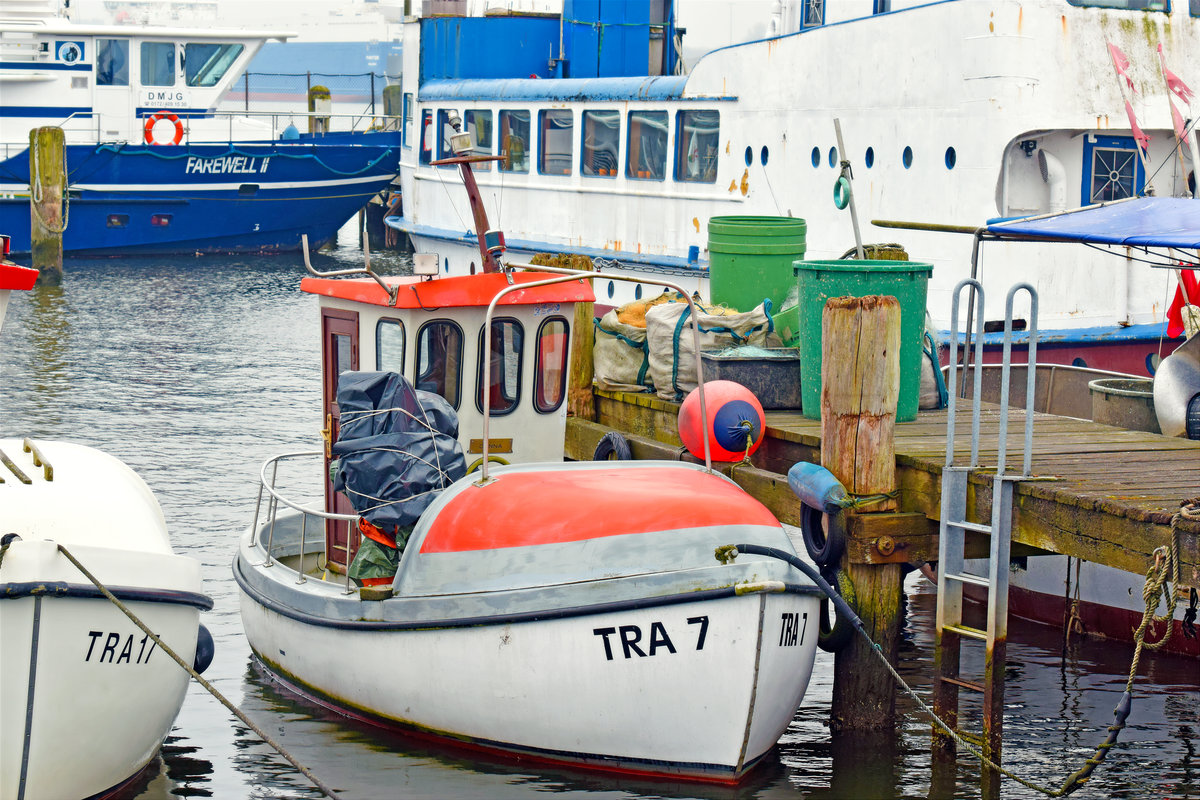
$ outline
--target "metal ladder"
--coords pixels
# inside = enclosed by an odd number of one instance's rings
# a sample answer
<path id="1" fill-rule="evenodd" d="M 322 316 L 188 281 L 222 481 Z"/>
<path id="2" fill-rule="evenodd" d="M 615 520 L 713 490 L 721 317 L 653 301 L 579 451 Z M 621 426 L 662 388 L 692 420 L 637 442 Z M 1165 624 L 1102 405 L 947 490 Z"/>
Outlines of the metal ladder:
<path id="1" fill-rule="evenodd" d="M 977 280 L 965 279 L 955 287 L 952 301 L 948 415 L 946 438 L 946 460 L 942 475 L 936 620 L 934 711 L 965 740 L 977 745 L 994 763 L 1000 763 L 1004 701 L 1004 684 L 1013 493 L 1015 482 L 1031 477 L 1032 432 L 1035 385 L 1038 298 L 1033 286 L 1020 282 L 1008 291 L 1004 332 L 997 464 L 993 484 L 990 525 L 967 520 L 968 474 L 978 468 L 982 370 L 983 288 Z M 1024 449 L 1022 473 L 1006 473 L 1006 462 L 1013 307 L 1014 294 L 1023 288 L 1029 292 L 1031 305 L 1026 382 Z M 954 451 L 957 376 L 959 299 L 963 288 L 973 287 L 976 310 L 971 452 L 969 465 L 956 465 Z M 983 736 L 963 732 L 958 725 L 959 691 L 965 689 L 983 694 Z M 959 676 L 960 646 L 964 637 L 986 643 L 984 674 L 982 683 L 964 680 Z M 967 531 L 987 535 L 991 539 L 987 577 L 965 572 L 965 543 Z M 982 587 L 987 595 L 986 628 L 978 629 L 963 622 L 964 586 Z M 948 779 L 953 781 L 953 765 L 956 752 L 954 738 L 934 727 L 935 785 L 940 761 L 943 772 L 949 767 Z M 998 795 L 1000 776 L 985 766 L 981 777 L 985 797 Z M 969 339 L 963 350 L 965 356 L 970 348 Z"/>

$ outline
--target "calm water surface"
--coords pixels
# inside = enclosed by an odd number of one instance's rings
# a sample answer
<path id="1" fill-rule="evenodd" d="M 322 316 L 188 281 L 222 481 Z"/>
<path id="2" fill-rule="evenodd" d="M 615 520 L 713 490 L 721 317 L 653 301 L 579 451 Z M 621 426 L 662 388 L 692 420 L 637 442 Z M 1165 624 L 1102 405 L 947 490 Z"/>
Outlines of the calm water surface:
<path id="1" fill-rule="evenodd" d="M 67 439 L 99 447 L 126 461 L 149 483 L 165 511 L 176 551 L 200 559 L 215 608 L 203 618 L 216 639 L 216 657 L 205 677 L 345 798 L 531 798 L 553 792 L 581 798 L 921 798 L 929 792 L 929 727 L 902 696 L 899 729 L 886 735 L 832 741 L 826 726 L 832 687 L 833 658 L 821 652 L 807 697 L 774 756 L 737 790 L 613 779 L 486 761 L 347 721 L 287 694 L 256 668 L 242 631 L 230 566 L 238 535 L 253 514 L 258 470 L 265 459 L 286 450 L 317 449 L 320 425 L 317 300 L 297 291 L 303 268 L 293 256 L 69 261 L 65 286 L 14 296 L 0 343 L 0 435 Z M 1128 671 L 1130 647 L 1090 642 L 1063 653 L 1059 635 L 1017 626 L 1009 646 L 1005 759 L 1026 777 L 1055 787 L 1087 757 L 1104 734 Z M 1194 663 L 1149 654 L 1144 659 L 1132 716 L 1121 743 L 1078 798 L 1200 798 L 1200 673 Z M 313 798 L 322 796 L 194 682 L 161 757 L 129 798 Z M 901 671 L 928 698 L 933 607 L 927 584 L 913 578 Z M 978 766 L 964 755 L 956 797 L 977 797 Z M 346 235 L 323 268 L 359 262 L 352 238 Z M 1004 797 L 1038 796 L 1015 784 L 1005 783 Z M 383 271 L 404 269 L 402 259 L 383 257 Z"/>

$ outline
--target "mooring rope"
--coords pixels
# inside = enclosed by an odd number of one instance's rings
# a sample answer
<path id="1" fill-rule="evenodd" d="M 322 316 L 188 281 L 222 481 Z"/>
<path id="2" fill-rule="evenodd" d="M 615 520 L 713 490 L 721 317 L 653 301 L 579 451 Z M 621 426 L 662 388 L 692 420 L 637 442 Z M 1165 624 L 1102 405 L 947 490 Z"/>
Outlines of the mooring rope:
<path id="1" fill-rule="evenodd" d="M 1144 644 L 1145 631 L 1152 620 L 1173 619 L 1178 592 L 1173 590 L 1168 617 L 1156 617 L 1155 613 L 1169 574 L 1174 584 L 1179 574 L 1177 522 L 1181 519 L 1200 520 L 1200 498 L 1185 502 L 1172 520 L 1172 546 L 1156 548 L 1154 561 L 1147 574 L 1147 583 L 1143 593 L 1147 605 L 1142 622 L 1135 634 L 1136 646 L 1125 691 L 1114 712 L 1114 723 L 1107 728 L 1108 734 L 1082 768 L 1070 775 L 1058 789 L 1037 785 L 996 763 L 939 717 L 906 682 L 888 660 L 881 647 L 871 639 L 862 621 L 839 593 L 813 568 L 794 555 L 775 548 L 749 544 L 727 545 L 716 549 L 716 559 L 723 564 L 732 563 L 739 552 L 773 557 L 787 562 L 808 576 L 860 633 L 897 683 L 906 692 L 933 723 L 987 767 L 1028 788 L 1051 797 L 1066 796 L 1086 784 L 1095 768 L 1103 762 L 1109 750 L 1113 748 L 1131 710 L 1132 687 L 1143 648 L 1155 649 L 1165 644 L 1169 634 L 1153 644 Z"/>
<path id="2" fill-rule="evenodd" d="M 263 741 L 272 747 L 328 797 L 334 800 L 340 800 L 337 792 L 323 783 L 310 769 L 302 764 L 282 746 L 252 721 L 197 672 L 153 632 L 118 598 L 114 595 L 78 560 L 62 545 L 58 543 L 57 548 L 96 588 L 192 677 Z M 6 542 L 0 549 L 0 564 L 10 544 Z"/>
<path id="3" fill-rule="evenodd" d="M 43 228 L 52 235 L 62 235 L 67 229 L 69 217 L 69 188 L 66 184 L 68 175 L 67 166 L 67 153 L 65 143 L 63 149 L 63 175 L 64 183 L 62 199 L 63 213 L 61 226 L 56 228 L 49 223 L 43 215 L 40 207 L 42 199 L 42 188 L 40 163 L 38 155 L 39 148 L 35 145 L 30 147 L 31 161 L 30 186 L 31 206 Z"/>

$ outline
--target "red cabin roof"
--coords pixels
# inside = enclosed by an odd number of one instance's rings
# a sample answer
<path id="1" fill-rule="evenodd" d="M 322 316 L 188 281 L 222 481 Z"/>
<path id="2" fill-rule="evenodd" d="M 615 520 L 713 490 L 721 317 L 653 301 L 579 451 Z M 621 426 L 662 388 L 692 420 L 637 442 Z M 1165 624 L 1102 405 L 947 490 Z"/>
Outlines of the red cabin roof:
<path id="1" fill-rule="evenodd" d="M 30 290 L 34 285 L 39 273 L 36 269 L 22 267 L 18 265 L 6 262 L 0 262 L 0 290 Z"/>
<path id="2" fill-rule="evenodd" d="M 499 291 L 510 285 L 509 277 L 501 272 L 423 280 L 416 277 L 384 278 L 387 283 L 400 286 L 395 308 L 428 309 L 452 307 L 486 307 Z M 301 290 L 313 294 L 380 306 L 389 306 L 387 295 L 381 286 L 372 279 L 340 279 L 305 277 L 301 284 Z M 587 281 L 581 279 L 514 292 L 502 298 L 499 305 L 532 305 L 550 302 L 574 303 L 595 301 L 594 292 Z M 516 272 L 511 274 L 512 284 L 531 283 L 554 276 L 550 273 Z"/>

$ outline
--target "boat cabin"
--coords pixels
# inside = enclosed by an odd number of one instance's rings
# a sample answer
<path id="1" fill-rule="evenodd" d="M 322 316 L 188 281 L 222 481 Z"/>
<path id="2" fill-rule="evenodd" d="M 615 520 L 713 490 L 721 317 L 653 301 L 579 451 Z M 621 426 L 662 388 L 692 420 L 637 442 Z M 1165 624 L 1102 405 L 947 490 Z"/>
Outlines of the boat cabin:
<path id="1" fill-rule="evenodd" d="M 338 437 L 337 377 L 347 371 L 391 371 L 406 377 L 415 388 L 441 395 L 459 414 L 459 440 L 470 472 L 482 466 L 484 451 L 482 437 L 485 397 L 489 408 L 488 460 L 501 464 L 561 461 L 565 433 L 568 368 L 575 303 L 594 301 L 591 285 L 582 279 L 510 292 L 499 300 L 491 324 L 491 370 L 484 370 L 484 328 L 488 307 L 496 294 L 510 285 L 543 281 L 547 274 L 497 272 L 449 278 L 410 278 L 386 279 L 394 291 L 394 301 L 380 284 L 368 278 L 348 280 L 314 277 L 304 278 L 301 290 L 319 296 L 321 307 L 322 392 L 326 511 L 353 514 L 348 499 L 336 493 L 328 477 L 331 447 Z M 326 552 L 330 569 L 344 570 L 357 549 L 357 531 L 349 531 L 344 520 L 326 520 Z"/>

